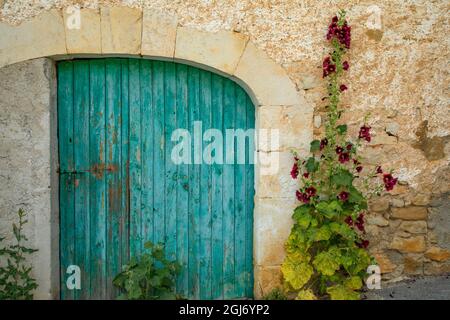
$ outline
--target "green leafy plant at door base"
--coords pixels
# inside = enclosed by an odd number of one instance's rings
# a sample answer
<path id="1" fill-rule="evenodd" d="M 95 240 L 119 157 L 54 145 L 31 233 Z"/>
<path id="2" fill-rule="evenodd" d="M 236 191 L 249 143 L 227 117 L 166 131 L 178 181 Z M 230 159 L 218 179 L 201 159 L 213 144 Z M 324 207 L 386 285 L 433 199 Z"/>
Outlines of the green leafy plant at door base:
<path id="1" fill-rule="evenodd" d="M 341 77 L 350 67 L 348 62 L 344 58 L 346 52 L 350 49 L 351 29 L 346 20 L 345 11 L 341 11 L 333 18 L 328 30 L 327 39 L 333 48 L 323 62 L 323 76 L 327 81 L 327 116 L 325 122 L 325 135 L 322 139 L 312 141 L 310 145 L 311 156 L 301 160 L 294 151 L 294 164 L 291 171 L 291 177 L 300 181 L 296 196 L 300 204 L 294 211 L 293 216 L 294 224 L 286 244 L 286 257 L 281 268 L 288 292 L 296 294 L 296 298 L 302 300 L 324 299 L 345 300 L 358 300 L 367 268 L 374 261 L 367 251 L 369 242 L 366 238 L 364 223 L 364 216 L 367 209 L 367 199 L 372 196 L 380 195 L 383 190 L 389 191 L 393 189 L 398 180 L 389 173 L 385 172 L 378 166 L 364 168 L 357 151 L 366 143 L 371 141 L 370 126 L 365 122 L 360 128 L 358 137 L 352 140 L 347 137 L 347 125 L 340 122 L 343 110 L 340 105 L 341 95 L 349 88 L 341 82 Z"/>
<path id="2" fill-rule="evenodd" d="M 175 279 L 180 269 L 179 264 L 174 261 L 170 261 L 165 258 L 164 249 L 163 245 L 159 244 L 156 245 L 151 242 L 146 242 L 143 247 L 147 250 L 141 256 L 131 258 L 129 263 L 123 267 L 123 271 L 116 276 L 113 280 L 113 284 L 123 292 L 118 299 L 141 300 L 171 300 L 180 298 L 175 291 Z"/>
<path id="3" fill-rule="evenodd" d="M 23 233 L 23 227 L 28 222 L 27 217 L 27 213 L 20 208 L 18 212 L 18 224 L 13 223 L 13 232 L 15 243 L 11 245 L 0 246 L 0 300 L 30 300 L 34 297 L 32 293 L 38 286 L 35 279 L 31 276 L 32 268 L 26 261 L 27 257 L 38 250 L 24 246 L 24 242 L 29 240 L 27 238 Z M 5 237 L 0 237 L 0 243 L 4 243 Z"/>

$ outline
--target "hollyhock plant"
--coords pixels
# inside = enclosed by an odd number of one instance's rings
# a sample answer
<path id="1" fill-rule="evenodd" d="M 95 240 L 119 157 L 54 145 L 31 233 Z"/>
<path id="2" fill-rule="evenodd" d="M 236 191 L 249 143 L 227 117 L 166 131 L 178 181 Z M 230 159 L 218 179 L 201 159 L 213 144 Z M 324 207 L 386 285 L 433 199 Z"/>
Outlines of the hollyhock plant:
<path id="1" fill-rule="evenodd" d="M 349 88 L 341 80 L 349 68 L 349 62 L 343 58 L 350 47 L 351 37 L 351 28 L 346 20 L 344 11 L 340 11 L 338 15 L 332 18 L 328 29 L 327 38 L 331 46 L 330 52 L 322 62 L 323 74 L 328 92 L 324 136 L 311 142 L 310 147 L 311 154 L 300 161 L 296 152 L 291 172 L 292 178 L 298 180 L 299 186 L 295 195 L 299 203 L 293 214 L 294 224 L 286 244 L 286 257 L 281 268 L 287 289 L 296 293 L 298 299 L 308 298 L 313 299 L 359 299 L 363 281 L 366 276 L 366 269 L 373 261 L 367 250 L 370 242 L 366 239 L 365 224 L 365 214 L 368 210 L 367 199 L 393 189 L 398 182 L 392 173 L 383 172 L 379 166 L 372 169 L 368 166 L 363 170 L 363 159 L 357 154 L 371 139 L 371 128 L 365 118 L 356 137 L 348 134 L 347 125 L 341 122 L 341 116 L 345 110 L 341 107 L 341 94 Z"/>

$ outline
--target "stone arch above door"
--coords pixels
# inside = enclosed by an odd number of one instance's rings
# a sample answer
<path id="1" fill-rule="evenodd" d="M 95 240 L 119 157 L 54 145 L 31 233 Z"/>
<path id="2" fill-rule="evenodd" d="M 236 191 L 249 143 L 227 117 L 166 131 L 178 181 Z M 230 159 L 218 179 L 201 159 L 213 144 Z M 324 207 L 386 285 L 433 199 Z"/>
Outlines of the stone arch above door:
<path id="1" fill-rule="evenodd" d="M 255 177 L 254 247 L 255 283 L 255 297 L 259 296 L 269 288 L 277 284 L 279 268 L 284 256 L 283 245 L 290 231 L 292 210 L 296 204 L 293 198 L 296 186 L 290 178 L 289 173 L 292 162 L 291 148 L 307 155 L 313 131 L 312 127 L 313 107 L 297 89 L 282 67 L 269 58 L 266 53 L 257 48 L 245 34 L 227 31 L 213 33 L 179 25 L 175 17 L 144 10 L 121 7 L 103 7 L 99 9 L 81 9 L 81 23 L 79 29 L 72 29 L 68 27 L 69 14 L 64 10 L 50 10 L 17 26 L 0 23 L 0 67 L 36 58 L 47 57 L 58 60 L 82 57 L 131 56 L 180 62 L 212 71 L 234 80 L 246 90 L 256 106 L 256 128 L 278 129 L 280 140 L 278 145 L 257 145 L 258 153 L 278 155 L 279 165 L 277 173 L 269 175 L 261 175 L 257 165 Z"/>

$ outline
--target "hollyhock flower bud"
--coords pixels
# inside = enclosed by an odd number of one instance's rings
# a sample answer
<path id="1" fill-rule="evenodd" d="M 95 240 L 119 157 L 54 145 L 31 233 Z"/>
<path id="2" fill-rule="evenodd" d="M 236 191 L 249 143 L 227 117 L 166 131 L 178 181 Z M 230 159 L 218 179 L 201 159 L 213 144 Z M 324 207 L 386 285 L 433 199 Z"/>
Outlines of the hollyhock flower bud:
<path id="1" fill-rule="evenodd" d="M 368 247 L 369 243 L 369 241 L 367 240 L 362 240 L 361 242 L 357 242 L 356 245 L 360 248 L 362 248 L 366 249 Z"/>
<path id="2" fill-rule="evenodd" d="M 352 226 L 353 226 L 353 220 L 351 216 L 347 216 L 344 221 L 347 225 Z"/>
<path id="3" fill-rule="evenodd" d="M 343 70 L 347 71 L 349 69 L 349 65 L 348 61 L 344 61 L 343 64 Z"/>
<path id="4" fill-rule="evenodd" d="M 340 91 L 342 92 L 348 89 L 346 85 L 345 84 L 341 84 L 340 87 Z"/>
<path id="5" fill-rule="evenodd" d="M 378 174 L 382 174 L 383 172 L 381 166 L 377 166 L 376 169 L 376 173 Z"/>
<path id="6" fill-rule="evenodd" d="M 326 57 L 323 62 L 323 78 L 324 78 L 330 74 L 336 71 L 336 67 L 333 63 L 332 65 L 331 59 L 330 57 Z"/>
<path id="7" fill-rule="evenodd" d="M 345 163 L 349 161 L 350 160 L 350 156 L 348 152 L 342 152 L 341 154 L 340 152 L 338 159 L 340 163 Z"/>
<path id="8" fill-rule="evenodd" d="M 303 175 L 303 177 L 307 179 L 308 177 L 309 179 L 309 172 L 304 172 Z"/>
<path id="9" fill-rule="evenodd" d="M 358 173 L 360 173 L 362 171 L 363 167 L 362 166 L 358 166 L 355 168 Z"/>
<path id="10" fill-rule="evenodd" d="M 341 191 L 343 192 L 340 192 L 338 196 L 337 196 L 339 200 L 343 201 L 343 202 L 347 201 L 349 197 L 349 193 L 345 191 Z"/>
<path id="11" fill-rule="evenodd" d="M 291 170 L 291 176 L 293 179 L 297 179 L 299 172 L 299 170 L 297 162 L 295 162 Z"/>
<path id="12" fill-rule="evenodd" d="M 320 143 L 320 149 L 321 151 L 326 147 L 324 146 L 328 145 L 328 141 L 327 138 L 325 138 L 321 140 Z"/>
<path id="13" fill-rule="evenodd" d="M 350 142 L 349 144 L 347 144 L 346 148 L 349 152 L 352 148 L 353 146 Z"/>

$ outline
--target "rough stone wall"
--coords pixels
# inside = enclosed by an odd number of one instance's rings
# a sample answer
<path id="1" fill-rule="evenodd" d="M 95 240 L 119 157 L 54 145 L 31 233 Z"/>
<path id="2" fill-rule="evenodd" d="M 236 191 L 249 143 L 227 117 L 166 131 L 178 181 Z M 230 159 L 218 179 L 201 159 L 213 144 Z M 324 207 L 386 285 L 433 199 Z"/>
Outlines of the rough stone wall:
<path id="1" fill-rule="evenodd" d="M 6 241 L 12 241 L 11 224 L 17 221 L 17 210 L 22 207 L 29 215 L 29 222 L 25 227 L 25 234 L 29 239 L 27 245 L 40 250 L 32 255 L 33 274 L 38 281 L 39 289 L 35 297 L 39 299 L 50 298 L 50 282 L 48 270 L 52 267 L 49 260 L 51 248 L 50 185 L 50 109 L 52 93 L 51 80 L 54 76 L 53 63 L 47 59 L 37 59 L 5 67 L 0 69 L 0 235 L 6 236 Z"/>
<path id="2" fill-rule="evenodd" d="M 321 78 L 321 59 L 326 52 L 324 36 L 329 17 L 340 8 L 346 8 L 352 26 L 353 42 L 349 59 L 351 67 L 346 80 L 350 90 L 345 95 L 344 102 L 348 109 L 343 119 L 350 124 L 350 134 L 355 135 L 365 114 L 371 112 L 369 122 L 376 137 L 365 151 L 366 167 L 379 163 L 385 168 L 393 168 L 401 183 L 392 193 L 372 202 L 368 222 L 368 232 L 372 240 L 370 248 L 377 258 L 387 279 L 398 279 L 403 276 L 419 274 L 433 274 L 450 272 L 449 249 L 450 140 L 449 89 L 448 63 L 449 59 L 449 2 L 440 0 L 381 0 L 377 1 L 353 0 L 305 0 L 301 1 L 275 0 L 200 1 L 140 0 L 107 1 L 59 0 L 21 1 L 5 0 L 0 19 L 12 23 L 19 23 L 46 9 L 74 4 L 94 8 L 100 5 L 124 5 L 150 8 L 177 16 L 180 24 L 209 31 L 232 30 L 249 35 L 254 43 L 284 67 L 297 87 L 315 107 L 315 134 L 320 135 L 322 128 L 320 118 L 323 111 L 324 84 Z M 277 268 L 271 267 L 260 272 L 267 275 L 267 281 L 274 285 L 279 281 L 273 272 Z M 380 13 L 380 25 L 377 27 L 377 12 Z M 268 203 L 268 207 L 277 205 Z"/>

